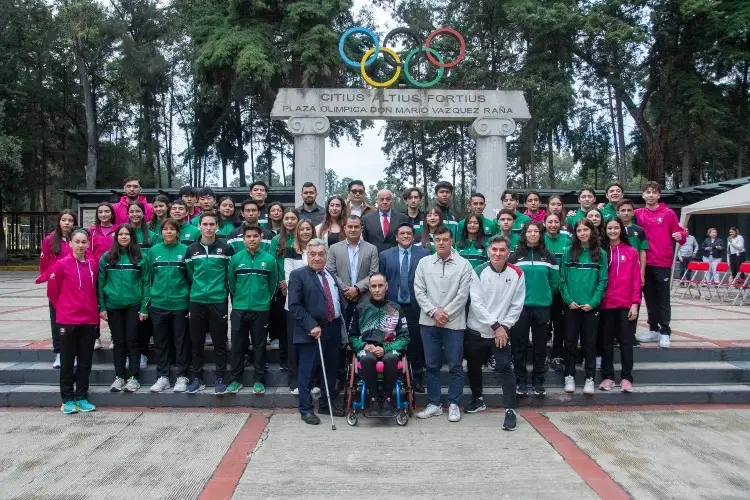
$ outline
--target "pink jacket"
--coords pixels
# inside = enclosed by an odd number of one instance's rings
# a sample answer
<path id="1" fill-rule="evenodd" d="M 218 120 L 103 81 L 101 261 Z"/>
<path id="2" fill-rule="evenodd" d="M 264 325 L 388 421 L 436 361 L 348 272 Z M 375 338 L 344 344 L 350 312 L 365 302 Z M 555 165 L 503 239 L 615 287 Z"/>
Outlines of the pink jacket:
<path id="1" fill-rule="evenodd" d="M 98 265 L 88 254 L 84 262 L 77 260 L 72 254 L 58 261 L 50 271 L 47 286 L 47 295 L 56 312 L 56 323 L 63 325 L 99 325 L 99 315 L 97 295 L 97 283 Z"/>
<path id="2" fill-rule="evenodd" d="M 533 222 L 539 222 L 544 223 L 544 220 L 546 216 L 547 211 L 543 209 L 539 209 L 535 215 L 532 215 L 528 209 L 524 212 L 524 215 L 528 216 L 531 220 Z"/>
<path id="3" fill-rule="evenodd" d="M 52 244 L 53 232 L 47 235 L 43 240 L 39 266 L 39 276 L 36 281 L 36 283 L 41 283 L 47 281 L 48 272 L 55 263 L 65 257 L 72 254 L 72 250 L 67 240 L 61 239 L 59 254 L 53 254 Z"/>
<path id="4" fill-rule="evenodd" d="M 110 248 L 114 240 L 114 231 L 116 227 L 115 225 L 108 228 L 104 228 L 100 226 L 90 226 L 89 231 L 90 237 L 89 248 L 93 260 L 98 263 L 104 253 L 106 253 Z"/>
<path id="5" fill-rule="evenodd" d="M 639 253 L 636 249 L 629 245 L 621 243 L 610 248 L 608 268 L 608 279 L 606 291 L 600 307 L 604 309 L 629 308 L 634 304 L 639 304 L 641 300 L 641 279 Z"/>
<path id="6" fill-rule="evenodd" d="M 122 196 L 119 202 L 114 205 L 115 217 L 115 224 L 127 223 L 129 222 L 128 209 L 129 202 L 127 196 Z M 144 205 L 145 210 L 145 214 L 144 216 L 146 221 L 150 221 L 152 217 L 153 211 L 152 205 L 147 202 L 147 198 L 144 196 L 139 196 L 138 200 Z"/>
<path id="7" fill-rule="evenodd" d="M 644 229 L 646 239 L 650 248 L 646 252 L 646 261 L 647 265 L 659 267 L 672 267 L 674 257 L 675 243 L 684 244 L 686 240 L 686 233 L 679 223 L 676 213 L 663 203 L 659 203 L 655 209 L 639 208 L 635 210 L 636 223 Z M 676 242 L 671 235 L 678 231 L 681 235 L 680 241 Z"/>

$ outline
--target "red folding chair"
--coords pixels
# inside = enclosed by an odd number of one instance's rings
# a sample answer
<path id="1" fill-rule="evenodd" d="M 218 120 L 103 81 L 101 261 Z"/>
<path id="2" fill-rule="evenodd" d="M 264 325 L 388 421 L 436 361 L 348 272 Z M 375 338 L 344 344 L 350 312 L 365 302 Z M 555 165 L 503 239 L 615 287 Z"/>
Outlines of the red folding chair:
<path id="1" fill-rule="evenodd" d="M 740 265 L 738 274 L 733 283 L 733 288 L 736 289 L 737 293 L 732 303 L 734 305 L 744 305 L 746 301 L 750 301 L 750 262 L 745 262 Z M 741 274 L 745 274 L 745 280 L 741 279 Z"/>
<path id="2" fill-rule="evenodd" d="M 728 287 L 731 282 L 731 273 L 729 265 L 727 262 L 720 262 L 717 266 L 716 272 L 714 275 L 715 279 L 708 283 L 709 295 L 709 301 L 712 303 L 715 297 L 723 301 L 721 294 L 722 290 L 726 294 L 728 291 Z M 711 292 L 715 292 L 715 295 Z"/>
<path id="3" fill-rule="evenodd" d="M 682 297 L 684 299 L 688 296 L 692 299 L 701 298 L 701 287 L 705 285 L 705 279 L 710 269 L 709 263 L 705 262 L 692 261 L 688 263 L 687 272 L 684 274 L 689 275 L 685 281 L 686 285 L 685 289 L 683 290 Z M 696 295 L 693 295 L 693 290 L 696 290 Z"/>

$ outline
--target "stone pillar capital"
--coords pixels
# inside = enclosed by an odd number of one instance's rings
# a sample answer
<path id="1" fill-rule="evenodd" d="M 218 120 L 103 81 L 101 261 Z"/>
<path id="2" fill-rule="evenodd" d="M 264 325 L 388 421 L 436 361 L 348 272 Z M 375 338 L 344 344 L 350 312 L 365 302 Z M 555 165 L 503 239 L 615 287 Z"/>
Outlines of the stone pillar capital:
<path id="1" fill-rule="evenodd" d="M 313 117 L 292 117 L 288 120 L 287 124 L 289 132 L 294 136 L 312 135 L 316 135 L 324 137 L 328 136 L 330 132 L 330 123 L 327 117 L 323 116 L 317 116 Z"/>
<path id="2" fill-rule="evenodd" d="M 495 136 L 500 136 L 504 137 L 512 135 L 516 129 L 516 123 L 513 119 L 507 118 L 477 118 L 469 128 L 469 133 L 472 138 L 476 139 Z"/>

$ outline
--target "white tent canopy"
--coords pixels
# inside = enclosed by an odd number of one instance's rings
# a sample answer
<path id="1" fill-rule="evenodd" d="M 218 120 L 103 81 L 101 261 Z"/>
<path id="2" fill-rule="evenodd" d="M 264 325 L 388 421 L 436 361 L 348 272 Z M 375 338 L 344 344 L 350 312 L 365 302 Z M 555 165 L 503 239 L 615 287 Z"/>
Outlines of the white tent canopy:
<path id="1" fill-rule="evenodd" d="M 693 215 L 706 214 L 750 213 L 750 183 L 744 185 L 682 208 L 680 222 L 681 226 L 686 227 L 689 217 Z"/>

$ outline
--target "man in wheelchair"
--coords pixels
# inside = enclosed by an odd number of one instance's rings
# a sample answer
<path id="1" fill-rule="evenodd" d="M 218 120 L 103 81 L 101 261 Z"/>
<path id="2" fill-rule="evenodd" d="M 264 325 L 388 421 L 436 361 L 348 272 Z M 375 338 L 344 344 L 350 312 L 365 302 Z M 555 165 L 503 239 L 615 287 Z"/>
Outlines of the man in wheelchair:
<path id="1" fill-rule="evenodd" d="M 392 402 L 393 390 L 399 375 L 398 364 L 409 343 L 409 331 L 407 327 L 407 321 L 398 304 L 386 299 L 388 284 L 384 275 L 375 273 L 369 279 L 370 301 L 359 305 L 349 332 L 349 343 L 361 366 L 359 373 L 365 384 L 370 416 L 395 416 L 395 410 Z M 379 392 L 377 362 L 381 360 L 383 365 L 382 378 L 382 391 Z"/>

